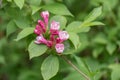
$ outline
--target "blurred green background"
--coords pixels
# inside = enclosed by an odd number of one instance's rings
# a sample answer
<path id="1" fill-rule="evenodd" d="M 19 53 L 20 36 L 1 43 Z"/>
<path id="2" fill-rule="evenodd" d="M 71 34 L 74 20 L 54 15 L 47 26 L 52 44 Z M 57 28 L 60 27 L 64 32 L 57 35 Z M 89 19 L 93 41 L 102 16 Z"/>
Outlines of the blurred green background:
<path id="1" fill-rule="evenodd" d="M 81 46 L 80 49 L 74 54 L 78 56 L 77 59 L 81 58 L 82 59 L 89 65 L 88 68 L 90 68 L 92 74 L 96 76 L 96 80 L 120 80 L 120 28 L 120 0 L 0 0 L 0 80 L 43 80 L 40 70 L 41 63 L 46 55 L 29 60 L 29 57 L 27 49 L 28 43 L 26 40 L 22 40 L 18 42 L 13 41 L 16 37 L 18 33 L 22 29 L 29 26 L 34 26 L 34 25 L 40 17 L 39 16 L 41 10 L 41 6 L 50 4 L 55 3 L 60 3 L 65 5 L 74 16 L 75 17 L 64 16 L 67 18 L 68 22 L 69 23 L 73 21 L 83 21 L 85 18 L 93 8 L 100 6 L 104 7 L 103 8 L 103 12 L 101 16 L 97 19 L 105 24 L 105 26 L 99 26 L 91 27 L 90 31 L 86 33 L 81 33 L 79 34 L 81 42 Z M 60 64 L 61 62 L 59 73 L 53 78 L 50 80 L 83 80 L 80 75 L 76 72 L 66 63 L 61 59 Z M 25 1 L 25 2 L 22 9 L 21 6 L 18 7 L 15 2 L 16 1 Z M 74 62 L 77 66 L 78 65 L 72 55 L 68 57 L 72 60 L 73 64 Z"/>

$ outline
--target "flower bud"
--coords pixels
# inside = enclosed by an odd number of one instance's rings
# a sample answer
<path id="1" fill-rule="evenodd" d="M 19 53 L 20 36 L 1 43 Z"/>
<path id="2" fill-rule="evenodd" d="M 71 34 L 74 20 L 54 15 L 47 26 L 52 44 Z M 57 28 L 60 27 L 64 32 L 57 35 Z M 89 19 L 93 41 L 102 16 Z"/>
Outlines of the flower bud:
<path id="1" fill-rule="evenodd" d="M 47 40 L 41 35 L 40 35 L 36 37 L 36 39 L 35 43 L 38 44 L 42 44 L 40 43 L 47 44 Z"/>
<path id="2" fill-rule="evenodd" d="M 59 31 L 58 31 L 60 27 L 60 26 L 59 22 L 53 21 L 52 22 L 50 28 L 50 30 L 51 34 L 56 35 L 57 35 Z"/>
<path id="3" fill-rule="evenodd" d="M 67 40 L 69 37 L 69 35 L 67 31 L 59 31 L 59 35 L 58 33 L 60 39 L 63 40 Z"/>
<path id="4" fill-rule="evenodd" d="M 59 22 L 53 21 L 51 23 L 50 30 L 59 30 L 60 26 Z"/>
<path id="5" fill-rule="evenodd" d="M 64 49 L 64 44 L 56 44 L 55 47 L 57 53 L 63 53 Z"/>
<path id="6" fill-rule="evenodd" d="M 46 28 L 44 22 L 42 20 L 38 20 L 38 23 L 45 34 L 46 31 Z"/>
<path id="7" fill-rule="evenodd" d="M 39 35 L 43 32 L 40 30 L 40 26 L 38 25 L 36 25 L 36 27 L 34 31 L 35 34 Z"/>
<path id="8" fill-rule="evenodd" d="M 41 12 L 41 15 L 44 20 L 45 24 L 48 25 L 49 13 L 48 11 L 45 11 Z"/>
<path id="9" fill-rule="evenodd" d="M 50 49 L 53 45 L 53 42 L 49 40 L 47 41 L 47 45 Z"/>

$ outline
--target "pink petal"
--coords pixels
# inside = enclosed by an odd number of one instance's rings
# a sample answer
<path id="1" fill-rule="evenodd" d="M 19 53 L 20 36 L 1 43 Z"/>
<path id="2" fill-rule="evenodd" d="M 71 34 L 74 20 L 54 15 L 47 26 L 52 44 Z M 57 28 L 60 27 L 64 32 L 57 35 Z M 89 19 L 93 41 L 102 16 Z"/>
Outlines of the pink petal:
<path id="1" fill-rule="evenodd" d="M 46 28 L 44 22 L 42 20 L 38 20 L 38 23 L 45 34 L 46 31 Z"/>
<path id="2" fill-rule="evenodd" d="M 41 42 L 40 42 L 36 40 L 37 41 L 33 41 L 37 44 L 41 44 Z"/>
<path id="3" fill-rule="evenodd" d="M 42 34 L 38 36 L 37 35 L 35 43 L 40 44 L 40 43 L 47 44 L 47 40 L 42 36 Z"/>
<path id="4" fill-rule="evenodd" d="M 51 23 L 50 30 L 59 30 L 60 26 L 59 22 L 53 21 Z"/>
<path id="5" fill-rule="evenodd" d="M 45 24 L 48 25 L 49 12 L 48 11 L 45 11 L 41 12 L 41 15 L 44 20 Z"/>
<path id="6" fill-rule="evenodd" d="M 56 43 L 62 43 L 64 41 L 62 40 L 58 37 L 57 39 L 56 37 Z"/>
<path id="7" fill-rule="evenodd" d="M 64 44 L 59 44 L 59 43 L 55 45 L 56 52 L 59 53 L 63 53 L 64 49 Z"/>
<path id="8" fill-rule="evenodd" d="M 36 27 L 34 31 L 35 34 L 40 35 L 42 32 L 39 25 L 36 25 Z"/>
<path id="9" fill-rule="evenodd" d="M 59 31 L 59 38 L 62 40 L 67 40 L 69 37 L 69 35 L 67 31 Z"/>
<path id="10" fill-rule="evenodd" d="M 40 35 L 41 33 L 41 31 L 36 29 L 34 31 L 35 34 Z"/>
<path id="11" fill-rule="evenodd" d="M 51 41 L 47 41 L 47 46 L 51 48 L 53 46 L 53 42 Z"/>

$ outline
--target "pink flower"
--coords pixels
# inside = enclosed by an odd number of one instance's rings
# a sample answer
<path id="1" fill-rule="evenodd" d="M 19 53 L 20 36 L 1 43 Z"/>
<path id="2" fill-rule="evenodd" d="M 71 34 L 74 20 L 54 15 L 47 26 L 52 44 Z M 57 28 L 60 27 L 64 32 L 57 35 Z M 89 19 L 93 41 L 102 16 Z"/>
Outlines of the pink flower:
<path id="1" fill-rule="evenodd" d="M 51 23 L 50 30 L 51 34 L 56 35 L 57 35 L 59 31 L 58 31 L 60 27 L 60 26 L 59 22 L 53 21 Z"/>
<path id="2" fill-rule="evenodd" d="M 59 30 L 60 26 L 59 22 L 53 21 L 51 23 L 50 30 Z"/>
<path id="3" fill-rule="evenodd" d="M 62 43 L 64 41 L 62 40 L 58 37 L 57 39 L 56 37 L 56 43 Z"/>
<path id="4" fill-rule="evenodd" d="M 38 24 L 39 24 L 41 28 L 44 33 L 46 32 L 46 28 L 44 22 L 42 20 L 38 20 Z"/>
<path id="5" fill-rule="evenodd" d="M 54 35 L 50 35 L 50 39 L 51 41 L 55 41 L 55 36 Z"/>
<path id="6" fill-rule="evenodd" d="M 59 43 L 55 45 L 56 52 L 59 53 L 63 53 L 64 49 L 64 44 L 59 44 Z"/>
<path id="7" fill-rule="evenodd" d="M 43 32 L 42 31 L 39 25 L 36 25 L 36 27 L 34 31 L 35 34 L 39 35 Z"/>
<path id="8" fill-rule="evenodd" d="M 45 24 L 48 25 L 49 13 L 48 11 L 45 11 L 41 12 L 41 15 L 44 20 Z"/>
<path id="9" fill-rule="evenodd" d="M 69 37 L 69 35 L 67 31 L 59 31 L 59 35 L 58 33 L 60 39 L 63 40 L 63 41 L 68 39 Z"/>
<path id="10" fill-rule="evenodd" d="M 53 42 L 49 40 L 47 42 L 47 46 L 51 48 L 53 46 Z"/>
<path id="11" fill-rule="evenodd" d="M 48 47 L 54 49 L 52 48 L 56 49 L 56 52 L 59 53 L 63 53 L 64 49 L 64 45 L 63 42 L 69 38 L 69 33 L 68 35 L 67 31 L 62 31 L 58 30 L 60 29 L 60 23 L 55 21 L 52 21 L 50 25 L 50 29 L 48 31 L 47 29 L 48 25 L 49 13 L 48 11 L 45 11 L 41 12 L 41 17 L 42 17 L 44 21 L 40 20 L 38 20 L 38 25 L 37 23 L 35 30 L 34 31 L 35 35 L 36 33 L 37 35 L 35 42 L 37 44 L 44 44 Z"/>
<path id="12" fill-rule="evenodd" d="M 42 44 L 40 43 L 47 44 L 47 40 L 44 38 L 42 34 L 38 36 L 37 35 L 35 43 L 38 44 Z"/>

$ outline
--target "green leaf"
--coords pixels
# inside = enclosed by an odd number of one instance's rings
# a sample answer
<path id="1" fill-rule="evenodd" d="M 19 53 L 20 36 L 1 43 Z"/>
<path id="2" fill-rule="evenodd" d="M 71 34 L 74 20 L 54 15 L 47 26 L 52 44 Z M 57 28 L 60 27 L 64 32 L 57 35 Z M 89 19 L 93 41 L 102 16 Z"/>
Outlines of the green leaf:
<path id="1" fill-rule="evenodd" d="M 100 46 L 96 47 L 95 48 L 93 51 L 93 53 L 92 53 L 94 58 L 96 58 L 100 55 L 104 48 Z"/>
<path id="2" fill-rule="evenodd" d="M 109 11 L 110 12 L 111 11 L 112 13 L 112 9 L 114 9 L 119 1 L 120 0 L 100 0 L 100 3 L 102 3 L 105 11 Z"/>
<path id="3" fill-rule="evenodd" d="M 99 63 L 96 59 L 87 58 L 83 60 L 85 60 L 86 67 L 89 71 L 90 74 L 89 75 L 92 79 L 90 80 L 97 80 L 95 78 L 98 74 L 100 69 L 103 68 L 105 68 L 105 65 Z"/>
<path id="4" fill-rule="evenodd" d="M 32 58 L 40 56 L 45 53 L 47 49 L 48 49 L 46 45 L 41 44 L 39 45 L 34 43 L 34 41 L 32 41 L 29 46 L 28 48 L 29 54 L 30 59 L 32 59 Z"/>
<path id="5" fill-rule="evenodd" d="M 7 0 L 8 2 L 12 2 L 12 0 Z"/>
<path id="6" fill-rule="evenodd" d="M 41 0 L 28 0 L 28 2 L 30 5 L 39 6 L 41 4 Z"/>
<path id="7" fill-rule="evenodd" d="M 84 21 L 81 27 L 87 27 L 100 25 L 105 25 L 103 23 L 98 21 L 93 21 L 95 22 L 92 22 L 84 23 Z"/>
<path id="8" fill-rule="evenodd" d="M 13 20 L 11 20 L 7 25 L 7 30 L 6 28 L 7 32 L 6 30 L 7 37 L 12 33 L 16 31 L 17 28 Z"/>
<path id="9" fill-rule="evenodd" d="M 34 28 L 27 28 L 23 29 L 18 35 L 16 40 L 15 38 L 16 41 L 22 40 L 21 39 L 26 37 L 34 32 Z"/>
<path id="10" fill-rule="evenodd" d="M 93 21 L 102 14 L 102 7 L 98 7 L 94 9 L 93 10 L 86 18 L 84 22 L 85 23 L 92 22 Z"/>
<path id="11" fill-rule="evenodd" d="M 120 78 L 120 73 L 119 75 L 120 71 L 120 64 L 112 64 L 108 66 L 111 70 L 112 68 L 111 79 L 112 80 L 119 80 Z"/>
<path id="12" fill-rule="evenodd" d="M 104 23 L 97 21 L 96 21 L 89 23 L 89 26 L 93 26 L 100 25 L 106 25 Z"/>
<path id="13" fill-rule="evenodd" d="M 73 48 L 74 46 L 70 40 L 68 40 L 64 42 L 65 48 L 65 49 L 63 53 L 64 54 L 71 54 L 75 53 L 76 50 Z"/>
<path id="14" fill-rule="evenodd" d="M 69 38 L 73 44 L 76 50 L 80 45 L 80 42 L 79 37 L 76 33 L 71 32 L 69 33 L 70 37 Z"/>
<path id="15" fill-rule="evenodd" d="M 82 22 L 76 21 L 75 21 L 71 23 L 67 26 L 66 30 L 69 32 L 79 33 L 83 32 L 87 32 L 91 29 L 88 27 L 83 27 L 81 26 Z M 80 26 L 82 27 L 79 27 Z"/>
<path id="16" fill-rule="evenodd" d="M 65 5 L 57 3 L 52 3 L 54 4 L 49 4 L 42 7 L 44 9 L 49 11 L 54 14 L 62 15 L 66 15 L 73 16 L 70 12 Z"/>
<path id="17" fill-rule="evenodd" d="M 42 8 L 38 6 L 35 6 L 31 5 L 32 11 L 32 16 L 34 14 Z"/>
<path id="18" fill-rule="evenodd" d="M 84 73 L 88 75 L 89 73 L 89 71 L 86 67 L 83 61 L 80 57 L 74 56 L 74 57 L 76 61 L 79 66 L 79 69 L 83 71 Z"/>
<path id="19" fill-rule="evenodd" d="M 43 62 L 41 68 L 42 75 L 44 79 L 44 80 L 48 80 L 56 75 L 59 69 L 59 62 L 57 57 L 55 56 L 50 55 L 50 56 L 47 57 Z"/>
<path id="20" fill-rule="evenodd" d="M 14 21 L 17 26 L 22 29 L 26 28 L 30 26 L 30 22 L 29 19 L 25 18 L 27 17 L 19 16 L 17 20 L 16 18 Z"/>
<path id="21" fill-rule="evenodd" d="M 5 58 L 3 55 L 0 55 L 0 64 L 5 64 L 6 63 Z"/>
<path id="22" fill-rule="evenodd" d="M 21 70 L 17 79 L 18 80 L 40 80 L 41 78 L 40 79 L 41 75 L 40 77 L 39 72 L 32 70 L 26 69 L 22 69 L 24 70 Z"/>
<path id="23" fill-rule="evenodd" d="M 24 4 L 25 0 L 14 0 L 14 1 L 19 8 L 22 9 L 22 8 Z"/>
<path id="24" fill-rule="evenodd" d="M 106 34 L 100 33 L 94 37 L 93 42 L 95 42 L 101 44 L 107 44 L 107 40 L 108 40 L 106 36 L 104 35 Z"/>
<path id="25" fill-rule="evenodd" d="M 66 25 L 67 21 L 67 20 L 64 16 L 56 15 L 57 16 L 53 16 L 50 20 L 50 23 L 55 20 L 56 21 L 60 23 L 60 29 L 64 29 Z"/>
<path id="26" fill-rule="evenodd" d="M 72 73 L 68 74 L 68 76 L 67 76 L 62 80 L 85 80 L 83 76 L 82 76 L 78 73 L 74 71 L 75 72 L 70 72 Z"/>
<path id="27" fill-rule="evenodd" d="M 108 43 L 106 47 L 107 50 L 110 55 L 112 55 L 115 50 L 116 50 L 117 46 L 113 43 Z"/>

